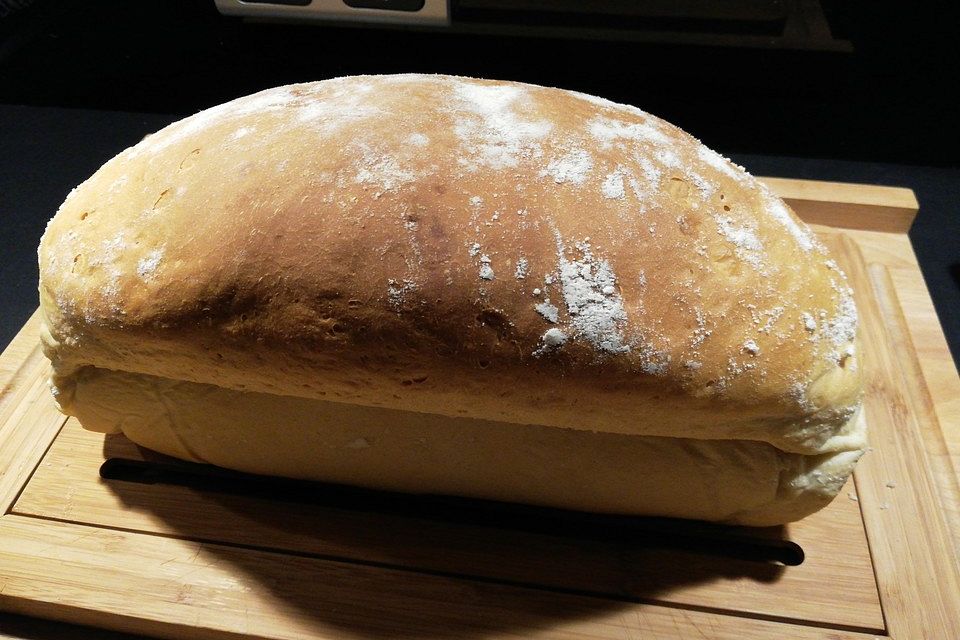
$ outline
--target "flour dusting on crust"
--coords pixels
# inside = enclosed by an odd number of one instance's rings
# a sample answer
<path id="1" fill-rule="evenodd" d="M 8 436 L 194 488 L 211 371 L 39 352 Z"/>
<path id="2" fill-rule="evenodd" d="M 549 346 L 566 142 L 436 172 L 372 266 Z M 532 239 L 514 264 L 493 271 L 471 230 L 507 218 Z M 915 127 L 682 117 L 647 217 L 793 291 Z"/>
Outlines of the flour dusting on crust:
<path id="1" fill-rule="evenodd" d="M 824 318 L 820 326 L 821 334 L 829 343 L 832 347 L 828 356 L 839 363 L 846 357 L 846 346 L 851 344 L 856 337 L 858 321 L 858 315 L 851 288 L 843 284 L 834 283 L 834 287 L 837 293 L 838 299 L 837 311 L 834 315 Z"/>
<path id="2" fill-rule="evenodd" d="M 625 194 L 623 170 L 619 166 L 617 170 L 607 175 L 601 187 L 601 192 L 605 198 L 612 199 L 622 199 Z"/>
<path id="3" fill-rule="evenodd" d="M 139 260 L 137 266 L 137 273 L 141 278 L 146 279 L 153 277 L 162 259 L 164 252 L 164 247 L 149 251 L 146 255 Z"/>
<path id="4" fill-rule="evenodd" d="M 718 231 L 723 236 L 733 245 L 737 256 L 746 262 L 757 271 L 763 273 L 767 268 L 765 259 L 764 248 L 754 229 L 744 226 L 736 226 L 731 217 L 717 216 L 716 220 Z"/>
<path id="5" fill-rule="evenodd" d="M 408 168 L 403 167 L 398 159 L 392 155 L 382 152 L 378 152 L 363 144 L 358 165 L 354 179 L 358 184 L 369 184 L 388 191 L 393 190 L 402 185 L 415 181 L 418 176 Z"/>
<path id="6" fill-rule="evenodd" d="M 454 127 L 467 152 L 460 160 L 469 168 L 487 167 L 497 169 L 516 167 L 523 158 L 542 155 L 542 150 L 538 142 L 550 132 L 553 126 L 548 120 L 526 120 L 517 113 L 518 104 L 526 94 L 526 90 L 519 86 L 489 85 L 458 81 L 454 91 L 462 106 L 470 116 L 461 116 Z"/>
<path id="7" fill-rule="evenodd" d="M 535 305 L 535 310 L 547 321 L 556 324 L 559 320 L 559 310 L 555 305 L 551 304 L 549 298 L 543 302 Z"/>
<path id="8" fill-rule="evenodd" d="M 768 214 L 781 225 L 783 226 L 804 252 L 818 251 L 825 254 L 825 249 L 808 228 L 800 226 L 791 215 L 782 201 L 778 198 L 767 188 L 763 186 L 762 193 L 762 201 Z"/>
<path id="9" fill-rule="evenodd" d="M 609 354 L 620 354 L 630 350 L 623 337 L 622 328 L 627 319 L 620 295 L 615 292 L 616 277 L 608 261 L 594 258 L 589 241 L 576 242 L 575 249 L 580 255 L 579 259 L 569 259 L 561 236 L 557 233 L 556 237 L 558 257 L 558 264 L 563 296 L 570 318 L 570 325 L 576 337 L 585 339 L 601 352 Z M 603 293 L 605 289 L 614 292 L 611 294 Z"/>
<path id="10" fill-rule="evenodd" d="M 124 325 L 123 312 L 152 305 L 161 292 L 190 287 L 193 298 L 234 300 L 231 286 L 254 290 L 248 319 L 260 319 L 283 301 L 256 297 L 301 278 L 324 290 L 321 298 L 293 294 L 306 322 L 285 328 L 293 339 L 330 321 L 338 329 L 323 338 L 329 349 L 362 350 L 383 326 L 415 348 L 449 346 L 483 368 L 482 377 L 498 371 L 590 378 L 599 370 L 607 387 L 627 388 L 644 376 L 666 376 L 665 383 L 696 399 L 723 396 L 748 405 L 756 397 L 812 412 L 823 394 L 816 381 L 843 377 L 856 362 L 857 307 L 837 265 L 821 254 L 823 247 L 781 200 L 742 169 L 673 126 L 635 108 L 592 97 L 540 87 L 447 77 L 409 75 L 342 79 L 275 89 L 208 110 L 159 132 L 125 154 L 103 179 L 68 197 L 64 215 L 90 218 L 50 243 L 40 261 L 46 278 L 69 280 L 70 294 L 51 294 L 61 307 L 102 326 Z M 195 249 L 209 244 L 223 249 L 222 265 L 202 258 Z M 235 275 L 244 268 L 270 272 L 262 285 Z M 403 399 L 431 385 L 399 389 Z M 353 387 L 342 396 L 367 403 Z M 582 415 L 610 409 L 591 405 Z"/>
<path id="11" fill-rule="evenodd" d="M 593 158 L 585 149 L 577 148 L 560 157 L 551 159 L 544 171 L 540 172 L 542 176 L 551 176 L 556 184 L 570 183 L 578 186 L 583 184 L 588 178 L 593 165 Z"/>

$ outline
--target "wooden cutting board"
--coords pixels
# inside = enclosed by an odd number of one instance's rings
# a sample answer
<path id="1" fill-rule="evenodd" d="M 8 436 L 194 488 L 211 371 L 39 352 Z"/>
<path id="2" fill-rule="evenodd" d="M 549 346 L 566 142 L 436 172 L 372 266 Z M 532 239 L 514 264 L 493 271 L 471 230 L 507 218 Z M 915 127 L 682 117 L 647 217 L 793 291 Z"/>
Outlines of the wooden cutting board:
<path id="1" fill-rule="evenodd" d="M 39 318 L 33 316 L 0 358 L 0 609 L 169 638 L 521 638 L 872 638 L 960 638 L 960 575 L 955 552 L 960 535 L 956 470 L 960 461 L 960 384 L 906 233 L 918 209 L 912 193 L 902 189 L 771 179 L 767 181 L 822 235 L 852 280 L 861 314 L 868 393 L 861 418 L 867 422 L 872 446 L 839 498 L 820 513 L 786 527 L 751 529 L 647 519 L 612 519 L 468 501 L 420 499 L 295 483 L 276 483 L 180 463 L 139 448 L 123 437 L 89 433 L 56 411 L 45 384 L 49 366 L 38 348 Z"/>

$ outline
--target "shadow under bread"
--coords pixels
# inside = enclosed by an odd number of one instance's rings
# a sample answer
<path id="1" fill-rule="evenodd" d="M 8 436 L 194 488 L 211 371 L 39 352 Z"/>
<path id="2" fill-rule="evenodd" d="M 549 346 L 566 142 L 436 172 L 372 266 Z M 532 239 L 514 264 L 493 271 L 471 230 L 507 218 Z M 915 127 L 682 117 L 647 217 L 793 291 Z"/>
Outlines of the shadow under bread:
<path id="1" fill-rule="evenodd" d="M 252 475 L 176 460 L 136 446 L 122 435 L 106 436 L 101 474 L 110 490 L 128 507 L 158 517 L 173 535 L 205 543 L 202 553 L 215 562 L 228 562 L 319 629 L 333 628 L 362 637 L 480 637 L 491 632 L 539 629 L 610 613 L 633 603 L 662 599 L 678 588 L 725 579 L 745 578 L 766 583 L 777 581 L 787 565 L 802 563 L 803 550 L 784 538 L 785 527 L 755 529 L 679 520 L 600 515 L 472 499 L 408 494 Z M 465 601 L 490 614 L 464 620 L 462 610 L 444 603 Z M 308 590 L 301 583 L 318 559 L 334 570 L 319 572 Z M 412 614 L 432 599 L 430 617 Z"/>

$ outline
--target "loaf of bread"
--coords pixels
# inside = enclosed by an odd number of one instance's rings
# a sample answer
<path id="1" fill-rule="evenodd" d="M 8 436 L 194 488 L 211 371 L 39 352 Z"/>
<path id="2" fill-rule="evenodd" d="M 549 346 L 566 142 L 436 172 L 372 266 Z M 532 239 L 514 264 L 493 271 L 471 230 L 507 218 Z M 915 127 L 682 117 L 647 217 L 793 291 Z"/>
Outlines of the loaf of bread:
<path id="1" fill-rule="evenodd" d="M 223 104 L 173 124 L 115 157 L 69 195 L 45 232 L 39 251 L 45 351 L 53 364 L 52 388 L 60 407 L 90 429 L 123 433 L 139 444 L 176 456 L 248 471 L 416 492 L 447 493 L 595 511 L 677 516 L 762 525 L 793 521 L 823 506 L 839 491 L 864 447 L 856 310 L 846 278 L 808 228 L 766 187 L 686 133 L 640 110 L 573 92 L 521 84 L 441 76 L 400 75 L 345 78 L 273 89 Z"/>

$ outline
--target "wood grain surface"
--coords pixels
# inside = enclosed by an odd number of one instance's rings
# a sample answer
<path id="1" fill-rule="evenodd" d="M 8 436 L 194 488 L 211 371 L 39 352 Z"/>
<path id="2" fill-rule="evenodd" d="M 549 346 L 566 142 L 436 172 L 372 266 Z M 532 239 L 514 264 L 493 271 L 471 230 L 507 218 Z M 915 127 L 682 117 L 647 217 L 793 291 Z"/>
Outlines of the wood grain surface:
<path id="1" fill-rule="evenodd" d="M 0 357 L 0 512 L 8 511 L 34 469 L 37 462 L 65 420 L 52 403 L 47 386 L 48 365 L 41 352 L 39 341 L 39 313 L 34 313 L 19 333 Z"/>
<path id="2" fill-rule="evenodd" d="M 904 341 L 893 339 L 901 323 L 885 324 L 882 307 L 891 308 L 891 301 L 881 304 L 886 291 L 874 287 L 854 241 L 841 236 L 832 248 L 855 287 L 856 303 L 861 316 L 862 361 L 867 377 L 863 415 L 869 424 L 871 449 L 858 464 L 855 475 L 863 515 L 885 611 L 911 611 L 909 616 L 887 616 L 888 632 L 894 638 L 924 638 L 933 630 L 938 630 L 934 637 L 960 638 L 960 573 L 940 493 L 933 477 L 921 425 L 925 417 L 922 405 L 910 401 L 921 393 L 908 390 L 917 383 L 904 377 L 910 355 L 897 349 Z"/>
<path id="3" fill-rule="evenodd" d="M 775 637 L 855 639 L 871 635 L 695 610 L 624 602 L 375 567 L 353 563 L 314 559 L 9 515 L 0 520 L 0 561 L 6 584 L 0 603 L 15 610 L 170 638 L 227 638 L 246 637 L 291 639 L 318 638 L 548 638 L 562 640 L 707 637 L 712 639 L 757 640 Z"/>
<path id="4" fill-rule="evenodd" d="M 650 543 L 608 542 L 533 533 L 492 526 L 480 527 L 390 514 L 275 501 L 270 499 L 196 491 L 189 487 L 100 480 L 97 469 L 107 457 L 138 459 L 154 457 L 122 436 L 107 437 L 84 430 L 71 418 L 15 506 L 14 513 L 137 531 L 257 547 L 268 539 L 271 549 L 518 584 L 526 584 L 623 599 L 692 606 L 875 631 L 884 627 L 871 559 L 852 482 L 830 507 L 799 523 L 767 530 L 736 529 L 744 535 L 790 539 L 803 547 L 806 558 L 802 565 L 789 567 L 699 553 L 651 548 Z"/>
<path id="5" fill-rule="evenodd" d="M 822 224 L 837 228 L 863 229 L 904 234 L 908 232 L 918 210 L 918 204 L 915 196 L 910 189 L 830 182 L 776 178 L 761 178 L 809 224 Z"/>

